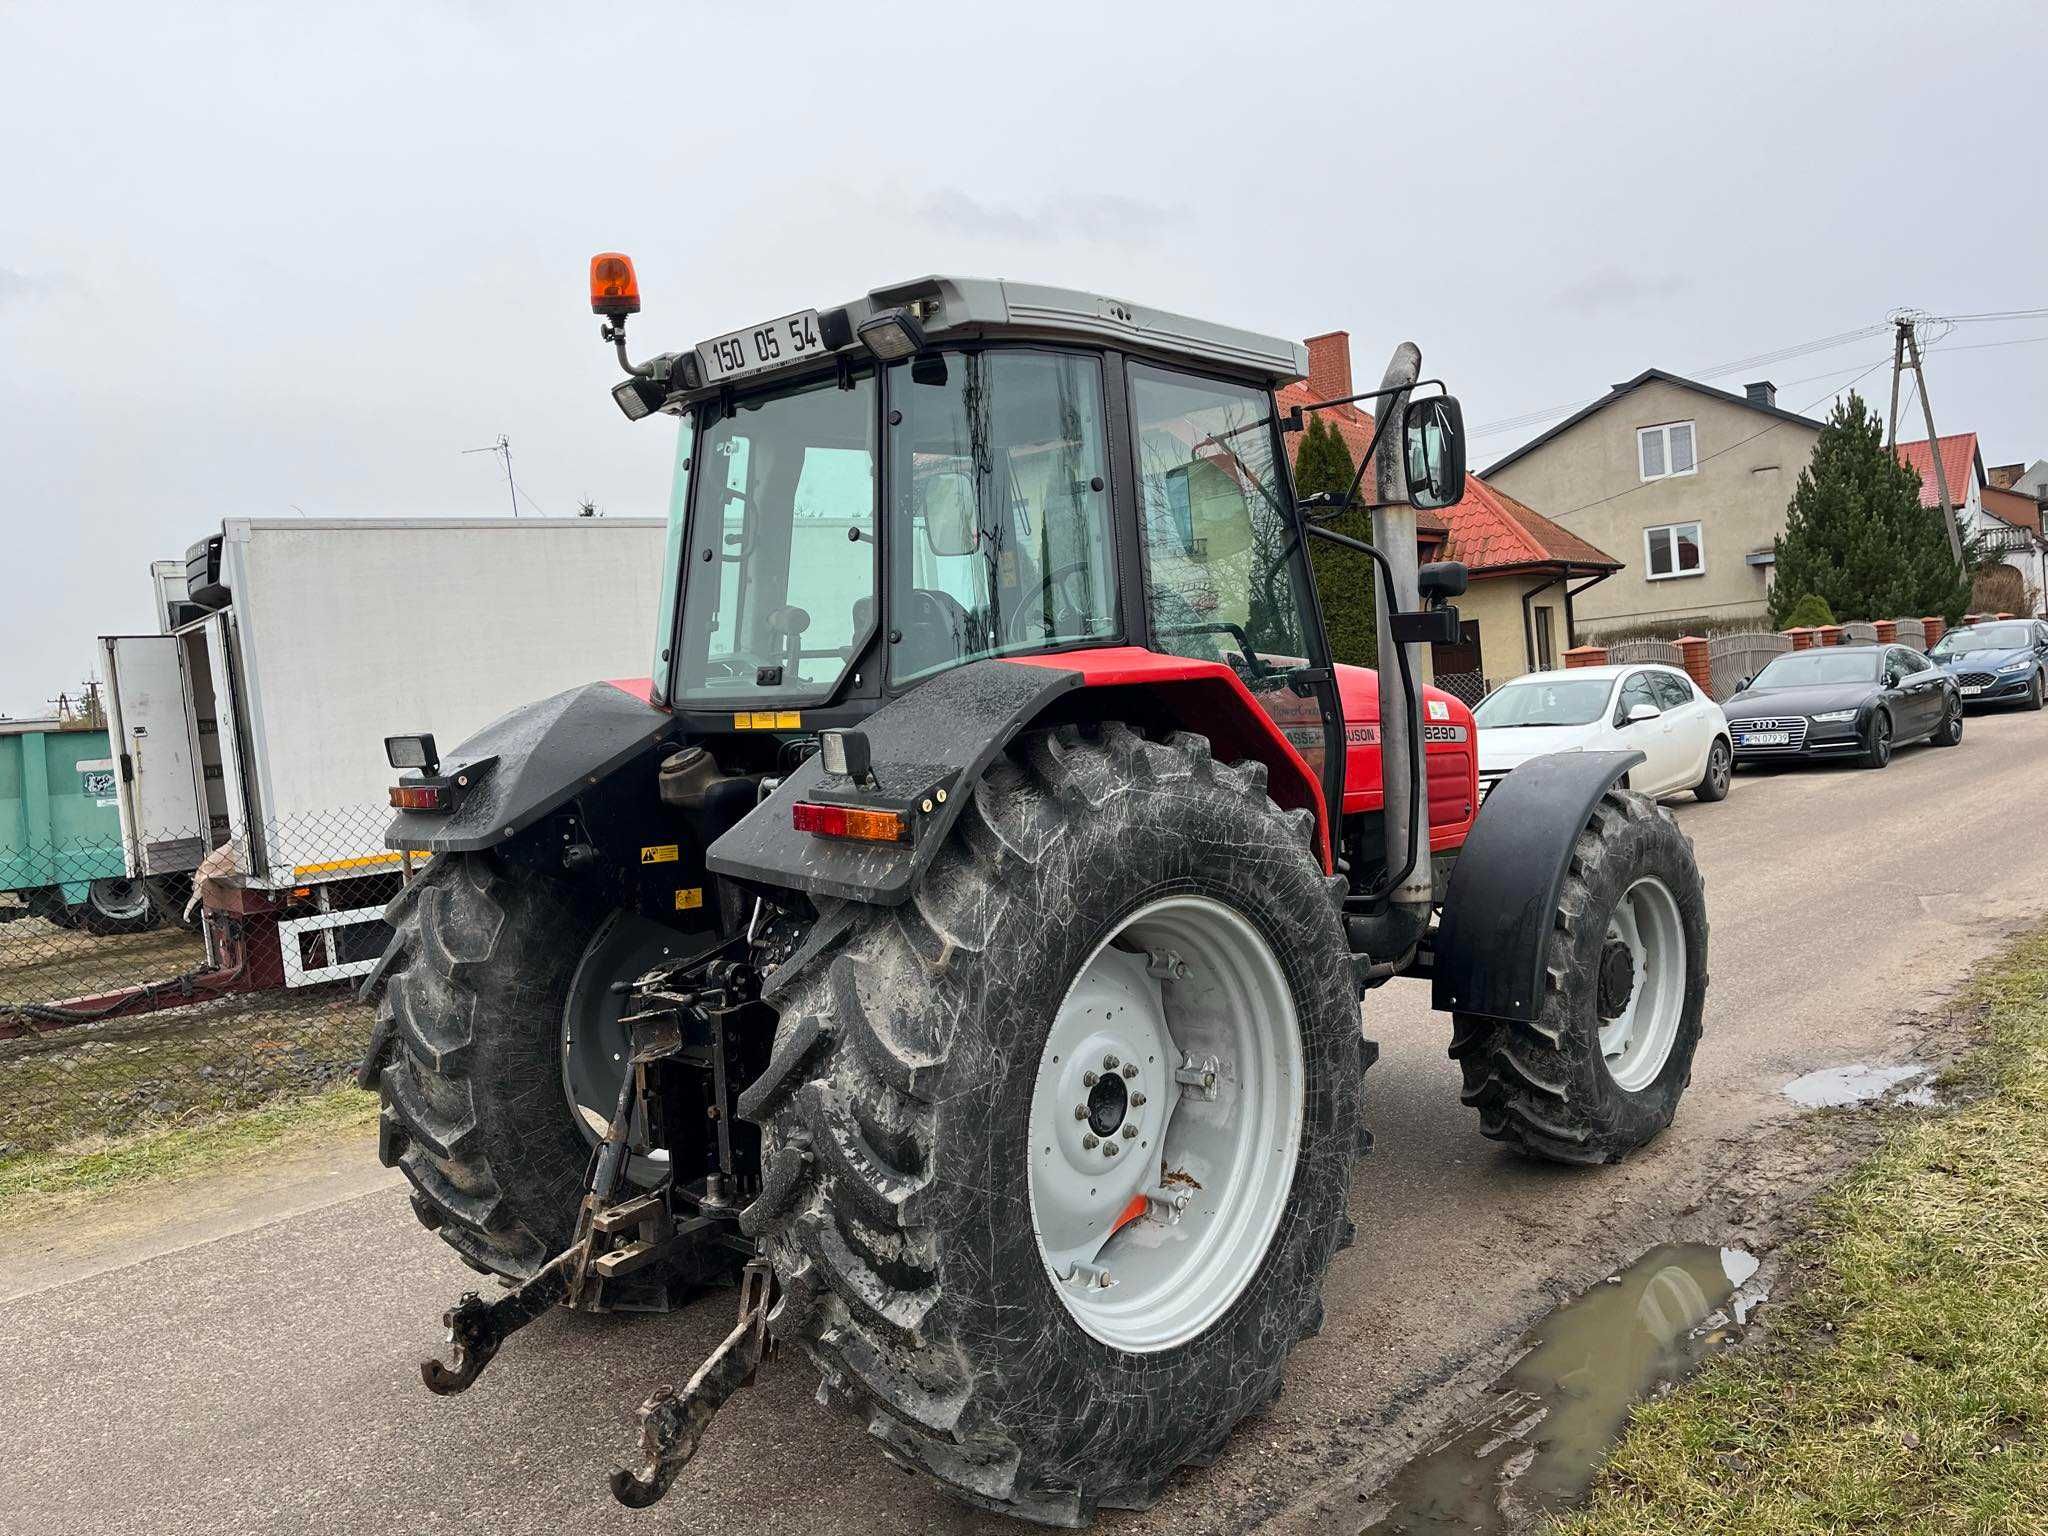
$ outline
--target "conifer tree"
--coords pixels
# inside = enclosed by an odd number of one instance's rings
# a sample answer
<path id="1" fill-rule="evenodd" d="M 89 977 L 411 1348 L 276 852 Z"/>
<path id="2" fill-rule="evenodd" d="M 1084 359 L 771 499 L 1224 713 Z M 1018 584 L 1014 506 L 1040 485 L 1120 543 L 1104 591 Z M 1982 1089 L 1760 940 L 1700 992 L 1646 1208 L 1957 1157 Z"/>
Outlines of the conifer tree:
<path id="1" fill-rule="evenodd" d="M 1838 622 L 1940 614 L 1954 624 L 1966 609 L 1970 594 L 1970 575 L 1954 563 L 1940 515 L 1920 506 L 1920 476 L 1883 443 L 1883 424 L 1854 391 L 1831 414 L 1796 485 L 1783 534 L 1774 541 L 1775 565 L 1769 600 L 1773 626 L 1784 628 L 1798 600 L 1810 594 L 1821 597 Z"/>
<path id="2" fill-rule="evenodd" d="M 1323 541 L 1310 541 L 1311 563 L 1334 662 L 1364 666 L 1376 665 L 1375 566 L 1367 557 Z M 1295 451 L 1296 490 L 1303 499 L 1326 491 L 1341 496 L 1349 491 L 1357 467 L 1341 434 L 1323 420 L 1323 412 L 1310 412 Z M 1369 543 L 1373 537 L 1370 512 L 1355 508 L 1322 520 L 1335 531 Z"/>

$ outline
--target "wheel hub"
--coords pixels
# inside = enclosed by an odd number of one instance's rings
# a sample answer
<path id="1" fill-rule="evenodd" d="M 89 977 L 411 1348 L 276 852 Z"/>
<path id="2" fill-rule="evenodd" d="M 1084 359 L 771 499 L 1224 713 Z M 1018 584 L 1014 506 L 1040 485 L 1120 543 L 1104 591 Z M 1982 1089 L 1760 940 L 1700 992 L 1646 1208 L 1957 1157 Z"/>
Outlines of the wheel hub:
<path id="1" fill-rule="evenodd" d="M 1124 1124 L 1129 1100 L 1124 1078 L 1119 1071 L 1108 1070 L 1099 1076 L 1090 1090 L 1086 1104 L 1086 1120 L 1092 1132 L 1099 1137 L 1110 1137 Z M 1137 1069 L 1131 1066 L 1131 1074 L 1135 1077 Z"/>
<path id="2" fill-rule="evenodd" d="M 1600 1018 L 1610 1021 L 1619 1018 L 1626 1010 L 1633 994 L 1635 982 L 1635 969 L 1633 953 L 1625 942 L 1617 937 L 1610 937 L 1603 948 L 1598 976 L 1597 1003 Z"/>

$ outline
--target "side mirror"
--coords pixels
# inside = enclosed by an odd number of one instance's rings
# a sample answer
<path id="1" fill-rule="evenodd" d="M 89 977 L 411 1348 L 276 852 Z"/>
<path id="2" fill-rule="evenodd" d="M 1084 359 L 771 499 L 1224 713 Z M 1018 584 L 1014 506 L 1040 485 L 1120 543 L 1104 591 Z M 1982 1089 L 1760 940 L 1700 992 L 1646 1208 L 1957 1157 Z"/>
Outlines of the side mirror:
<path id="1" fill-rule="evenodd" d="M 1411 505 L 1421 509 L 1437 509 L 1453 505 L 1463 497 L 1466 464 L 1461 408 L 1455 396 L 1435 396 L 1410 401 L 1404 415 L 1404 444 Z"/>
<path id="2" fill-rule="evenodd" d="M 1755 680 L 1754 675 L 1745 675 L 1739 682 L 1735 691 L 1738 693 L 1747 691 Z"/>
<path id="3" fill-rule="evenodd" d="M 922 483 L 921 494 L 925 542 L 933 556 L 956 557 L 972 554 L 978 545 L 978 521 L 972 478 L 966 473 L 954 471 L 934 473 Z"/>
<path id="4" fill-rule="evenodd" d="M 1656 705 L 1645 703 L 1639 703 L 1629 708 L 1626 719 L 1628 724 L 1632 725 L 1659 718 L 1662 712 Z"/>

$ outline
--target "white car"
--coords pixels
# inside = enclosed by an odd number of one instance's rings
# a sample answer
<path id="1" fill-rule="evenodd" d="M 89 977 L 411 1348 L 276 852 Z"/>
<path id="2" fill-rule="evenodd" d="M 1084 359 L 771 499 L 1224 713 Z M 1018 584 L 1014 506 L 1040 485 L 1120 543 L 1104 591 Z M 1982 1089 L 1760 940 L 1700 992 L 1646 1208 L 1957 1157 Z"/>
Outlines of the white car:
<path id="1" fill-rule="evenodd" d="M 1484 698 L 1473 713 L 1477 726 L 1481 798 L 1509 771 L 1531 758 L 1551 753 L 1586 751 L 1641 751 L 1646 759 L 1627 775 L 1627 787 L 1655 798 L 1691 791 L 1702 801 L 1719 801 L 1727 795 L 1732 778 L 1733 754 L 1728 723 L 1720 706 L 1698 690 L 1684 670 L 1662 665 L 1636 663 L 1534 673 L 1505 683 Z"/>

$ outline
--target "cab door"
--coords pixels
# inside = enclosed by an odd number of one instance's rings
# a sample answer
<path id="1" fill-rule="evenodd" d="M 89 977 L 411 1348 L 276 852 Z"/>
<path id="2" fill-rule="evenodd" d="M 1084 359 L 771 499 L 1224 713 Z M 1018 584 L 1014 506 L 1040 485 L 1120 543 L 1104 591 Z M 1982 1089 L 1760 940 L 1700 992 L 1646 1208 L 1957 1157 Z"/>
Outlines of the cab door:
<path id="1" fill-rule="evenodd" d="M 1320 782 L 1333 819 L 1342 805 L 1342 718 L 1313 592 L 1271 395 L 1253 386 L 1131 361 L 1127 366 L 1130 433 L 1140 534 L 1144 618 L 1152 650 L 1229 664 Z"/>

